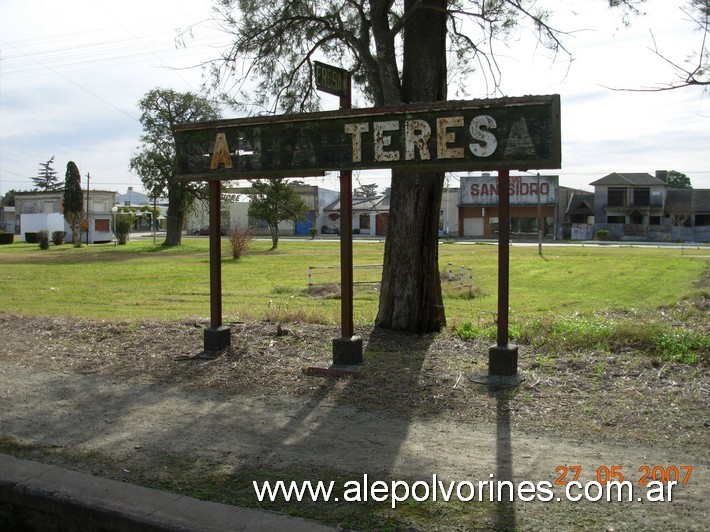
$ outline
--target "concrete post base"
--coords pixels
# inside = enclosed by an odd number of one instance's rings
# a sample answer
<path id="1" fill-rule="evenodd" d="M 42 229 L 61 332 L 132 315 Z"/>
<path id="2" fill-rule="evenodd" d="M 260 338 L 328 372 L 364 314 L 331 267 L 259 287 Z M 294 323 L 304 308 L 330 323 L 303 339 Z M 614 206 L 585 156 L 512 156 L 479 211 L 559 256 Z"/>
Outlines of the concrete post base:
<path id="1" fill-rule="evenodd" d="M 361 364 L 363 363 L 363 342 L 361 337 L 356 336 L 350 337 L 341 337 L 333 340 L 333 366 L 347 366 Z"/>
<path id="2" fill-rule="evenodd" d="M 211 327 L 204 330 L 204 351 L 219 351 L 231 345 L 230 327 L 223 325 L 218 327 Z"/>
<path id="3" fill-rule="evenodd" d="M 500 346 L 496 345 L 489 348 L 489 375 L 494 376 L 503 376 L 505 377 L 517 375 L 518 355 L 518 347 L 514 345 Z"/>

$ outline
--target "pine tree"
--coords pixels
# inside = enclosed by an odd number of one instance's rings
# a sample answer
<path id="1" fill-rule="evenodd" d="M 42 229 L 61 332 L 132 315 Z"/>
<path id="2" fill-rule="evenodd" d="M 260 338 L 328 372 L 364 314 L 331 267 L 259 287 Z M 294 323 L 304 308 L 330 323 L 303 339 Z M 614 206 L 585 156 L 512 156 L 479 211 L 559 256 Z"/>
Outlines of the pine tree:
<path id="1" fill-rule="evenodd" d="M 57 173 L 52 166 L 54 159 L 53 155 L 49 160 L 43 163 L 40 163 L 40 166 L 37 177 L 32 178 L 36 188 L 36 190 L 47 191 L 57 190 L 62 185 L 58 182 Z"/>
<path id="2" fill-rule="evenodd" d="M 83 193 L 81 187 L 81 176 L 77 165 L 71 160 L 67 165 L 65 179 L 63 205 L 64 205 L 64 216 L 72 230 L 72 238 L 75 247 L 81 247 L 81 227 L 84 216 L 83 213 Z"/>

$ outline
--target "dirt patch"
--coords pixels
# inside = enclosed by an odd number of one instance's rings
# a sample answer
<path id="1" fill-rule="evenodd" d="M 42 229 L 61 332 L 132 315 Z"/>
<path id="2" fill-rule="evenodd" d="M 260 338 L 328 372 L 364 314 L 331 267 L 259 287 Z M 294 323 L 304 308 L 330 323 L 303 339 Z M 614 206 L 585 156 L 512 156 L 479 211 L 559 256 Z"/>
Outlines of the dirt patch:
<path id="1" fill-rule="evenodd" d="M 208 323 L 200 320 L 175 322 L 99 322 L 61 318 L 34 318 L 0 315 L 0 334 L 4 339 L 3 359 L 31 366 L 87 374 L 100 374 L 135 382 L 152 382 L 194 389 L 208 389 L 225 394 L 264 396 L 311 396 L 315 387 L 352 406 L 410 417 L 439 416 L 460 422 L 495 421 L 495 399 L 481 391 L 482 387 L 469 381 L 469 375 L 487 372 L 488 343 L 465 341 L 448 332 L 436 335 L 411 335 L 361 328 L 355 332 L 364 338 L 367 378 L 356 381 L 315 379 L 304 375 L 302 369 L 308 366 L 328 366 L 332 361 L 332 339 L 339 336 L 339 327 L 307 324 L 231 323 L 232 346 L 212 357 L 201 352 L 202 334 Z M 708 411 L 706 399 L 710 384 L 706 367 L 658 361 L 629 349 L 620 353 L 578 352 L 552 357 L 522 348 L 519 366 L 527 381 L 509 394 L 516 399 L 511 419 L 522 429 L 567 434 L 604 441 L 625 443 L 639 438 L 648 443 L 662 443 L 699 451 L 707 444 Z M 347 399 L 338 395 L 347 386 Z M 670 431 L 658 431 L 659 426 L 674 428 Z"/>
<path id="2" fill-rule="evenodd" d="M 24 317 L 0 314 L 2 397 L 14 407 L 2 417 L 3 436 L 36 458 L 97 456 L 86 462 L 92 472 L 181 491 L 187 487 L 174 484 L 174 460 L 190 471 L 193 485 L 219 471 L 283 470 L 296 474 L 377 472 L 385 478 L 415 478 L 423 472 L 456 478 L 488 479 L 488 473 L 528 480 L 557 479 L 556 466 L 583 462 L 589 474 L 601 466 L 621 465 L 634 478 L 641 466 L 695 465 L 694 475 L 679 506 L 624 506 L 574 505 L 552 511 L 545 505 L 518 505 L 480 517 L 484 523 L 528 529 L 583 526 L 583 521 L 565 521 L 576 511 L 594 527 L 634 528 L 640 518 L 641 527 L 691 529 L 708 516 L 703 496 L 707 487 L 710 379 L 706 366 L 659 362 L 629 348 L 618 353 L 578 352 L 552 357 L 521 347 L 520 368 L 526 380 L 517 388 L 491 390 L 468 379 L 473 374 L 487 372 L 488 344 L 463 340 L 448 332 L 435 335 L 410 335 L 360 328 L 365 345 L 364 379 L 340 379 L 306 376 L 303 367 L 330 365 L 333 339 L 339 336 L 339 328 L 309 324 L 231 323 L 232 346 L 214 355 L 202 353 L 204 320 L 119 322 Z M 392 527 L 431 528 L 429 518 L 399 514 Z M 437 528 L 460 528 L 462 520 L 448 517 Z"/>

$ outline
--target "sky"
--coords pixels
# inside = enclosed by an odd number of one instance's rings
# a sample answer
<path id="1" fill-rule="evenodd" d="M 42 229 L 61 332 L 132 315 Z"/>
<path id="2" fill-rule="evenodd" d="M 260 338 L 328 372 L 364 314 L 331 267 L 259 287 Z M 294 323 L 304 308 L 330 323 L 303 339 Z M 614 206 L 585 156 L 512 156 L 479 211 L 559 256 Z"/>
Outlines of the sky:
<path id="1" fill-rule="evenodd" d="M 215 57 L 229 42 L 229 37 L 201 23 L 185 47 L 175 47 L 176 31 L 210 18 L 211 0 L 124 0 L 120 3 L 101 0 L 1 0 L 0 5 L 0 196 L 11 190 L 30 190 L 41 164 L 54 156 L 54 168 L 63 180 L 67 162 L 73 159 L 92 189 L 124 191 L 130 186 L 142 191 L 141 179 L 129 171 L 128 161 L 140 145 L 139 99 L 156 86 L 198 93 L 205 78 L 200 64 Z M 560 185 L 591 190 L 590 183 L 612 172 L 649 172 L 674 169 L 688 175 L 695 188 L 710 188 L 710 94 L 698 87 L 659 92 L 640 92 L 632 89 L 658 88 L 676 79 L 671 64 L 653 52 L 654 44 L 666 59 L 679 63 L 699 50 L 702 36 L 679 8 L 683 1 L 648 0 L 642 16 L 632 17 L 630 28 L 623 24 L 620 15 L 605 7 L 606 0 L 559 0 L 547 2 L 555 8 L 551 23 L 570 32 L 563 40 L 573 59 L 562 53 L 554 60 L 528 30 L 516 31 L 506 45 L 498 47 L 502 95 L 560 94 L 562 121 L 562 169 L 543 173 L 560 175 Z M 354 175 L 355 185 L 375 182 L 383 189 L 388 183 L 387 170 Z M 480 76 L 471 79 L 468 98 L 478 98 L 485 89 Z M 308 179 L 311 184 L 337 190 L 337 176 Z M 336 109 L 336 98 L 323 96 L 323 109 Z M 233 110 L 226 109 L 225 118 L 239 117 Z M 451 177 L 449 186 L 457 186 L 456 176 Z M 463 97 L 451 90 L 450 98 Z"/>

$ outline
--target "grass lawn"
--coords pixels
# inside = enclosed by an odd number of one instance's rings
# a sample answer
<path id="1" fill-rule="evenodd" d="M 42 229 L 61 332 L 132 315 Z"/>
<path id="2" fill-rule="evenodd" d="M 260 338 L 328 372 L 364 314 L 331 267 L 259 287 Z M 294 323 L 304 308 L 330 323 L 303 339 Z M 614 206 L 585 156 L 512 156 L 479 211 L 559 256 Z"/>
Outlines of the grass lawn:
<path id="1" fill-rule="evenodd" d="M 94 245 L 75 248 L 66 245 L 43 251 L 33 244 L 16 244 L 0 247 L 0 276 L 3 286 L 0 310 L 17 314 L 134 320 L 149 318 L 171 319 L 209 317 L 209 263 L 207 239 L 184 239 L 182 246 L 170 249 L 144 241 L 129 242 L 126 246 Z M 546 247 L 542 259 L 534 246 L 511 248 L 510 301 L 512 318 L 563 314 L 654 310 L 697 295 L 703 289 L 699 280 L 707 268 L 710 249 L 692 250 L 683 255 L 679 249 L 595 247 Z M 277 251 L 269 251 L 270 243 L 257 240 L 239 261 L 223 256 L 223 310 L 226 320 L 266 318 L 338 323 L 340 309 L 337 289 L 308 291 L 308 267 L 339 265 L 339 244 L 335 241 L 282 241 Z M 443 283 L 448 323 L 455 325 L 468 321 L 478 322 L 493 319 L 496 310 L 497 246 L 442 244 L 440 248 L 441 271 L 448 272 L 450 262 L 455 275 L 465 268 L 465 278 Z M 359 324 L 372 324 L 378 307 L 378 287 L 368 284 L 355 286 L 354 317 Z M 382 263 L 383 243 L 354 242 L 355 265 L 376 265 Z M 339 269 L 314 269 L 313 283 L 338 283 Z M 374 281 L 380 276 L 380 270 L 354 270 L 355 281 Z M 472 269 L 474 290 L 467 289 L 468 267 Z"/>

